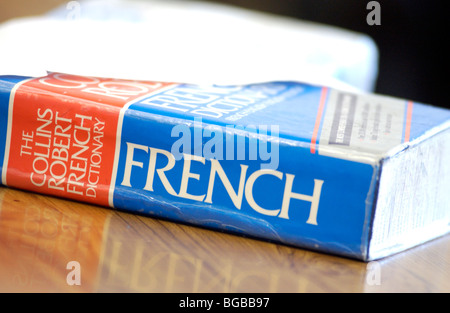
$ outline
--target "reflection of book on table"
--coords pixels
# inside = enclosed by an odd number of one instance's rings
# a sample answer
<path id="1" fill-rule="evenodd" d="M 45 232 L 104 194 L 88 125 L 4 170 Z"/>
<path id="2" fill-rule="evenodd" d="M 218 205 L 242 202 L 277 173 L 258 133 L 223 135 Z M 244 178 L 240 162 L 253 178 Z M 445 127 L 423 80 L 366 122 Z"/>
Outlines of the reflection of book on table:
<path id="1" fill-rule="evenodd" d="M 448 193 L 450 165 L 449 159 L 450 111 L 409 101 L 376 95 L 355 93 L 294 82 L 277 82 L 236 85 L 199 85 L 110 79 L 53 73 L 36 78 L 3 76 L 0 87 L 0 157 L 2 184 L 32 191 L 116 208 L 180 222 L 365 260 L 377 259 L 419 244 L 448 232 L 450 215 Z"/>

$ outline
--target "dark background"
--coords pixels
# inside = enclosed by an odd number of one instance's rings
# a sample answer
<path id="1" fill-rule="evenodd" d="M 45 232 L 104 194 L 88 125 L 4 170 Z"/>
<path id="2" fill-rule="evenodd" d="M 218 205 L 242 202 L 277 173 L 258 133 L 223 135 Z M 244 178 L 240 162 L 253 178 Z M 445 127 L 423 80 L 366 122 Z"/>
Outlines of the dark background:
<path id="1" fill-rule="evenodd" d="M 214 2 L 220 2 L 277 14 L 336 26 L 346 29 L 365 33 L 373 38 L 379 48 L 379 73 L 376 88 L 377 93 L 399 97 L 416 101 L 450 108 L 450 103 L 447 92 L 450 87 L 448 74 L 449 66 L 449 49 L 447 45 L 450 40 L 450 14 L 444 8 L 444 1 L 404 0 L 384 0 L 378 1 L 381 7 L 381 25 L 369 26 L 366 21 L 367 14 L 371 11 L 365 7 L 370 0 L 220 0 L 210 0 Z"/>
<path id="2" fill-rule="evenodd" d="M 450 13 L 446 11 L 443 0 L 379 0 L 381 8 L 381 25 L 368 26 L 366 22 L 367 15 L 370 11 L 366 7 L 369 0 L 203 0 L 235 5 L 242 7 L 336 26 L 346 29 L 365 33 L 372 37 L 378 46 L 379 52 L 379 73 L 376 88 L 377 93 L 389 95 L 450 108 L 450 102 L 447 92 L 450 87 L 450 81 L 448 72 L 450 68 L 449 56 L 450 50 L 447 46 L 450 40 Z M 69 0 L 0 0 L 0 22 L 17 16 L 43 14 L 54 7 L 66 4 Z"/>

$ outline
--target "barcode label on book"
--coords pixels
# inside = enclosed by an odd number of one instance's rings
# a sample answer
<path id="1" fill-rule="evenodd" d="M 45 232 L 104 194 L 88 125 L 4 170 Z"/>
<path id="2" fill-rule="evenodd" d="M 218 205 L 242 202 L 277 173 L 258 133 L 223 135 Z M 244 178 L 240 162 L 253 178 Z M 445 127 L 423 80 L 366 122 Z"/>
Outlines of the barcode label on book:
<path id="1" fill-rule="evenodd" d="M 410 122 L 408 119 L 408 103 L 403 100 L 377 96 L 353 94 L 334 90 L 331 90 L 329 96 L 323 122 L 320 139 L 319 154 L 351 160 L 355 160 L 362 161 L 364 154 L 382 154 L 406 140 L 408 135 L 406 131 Z"/>

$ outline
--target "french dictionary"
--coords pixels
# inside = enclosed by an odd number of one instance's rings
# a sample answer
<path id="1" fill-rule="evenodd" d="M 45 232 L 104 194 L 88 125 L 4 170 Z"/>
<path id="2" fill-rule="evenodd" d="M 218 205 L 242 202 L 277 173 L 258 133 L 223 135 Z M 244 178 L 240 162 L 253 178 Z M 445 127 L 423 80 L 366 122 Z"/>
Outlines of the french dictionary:
<path id="1" fill-rule="evenodd" d="M 56 72 L 40 77 L 0 76 L 0 164 L 2 185 L 93 204 L 171 221 L 366 261 L 378 259 L 397 253 L 448 233 L 450 219 L 450 111 L 439 107 L 371 93 L 354 92 L 292 81 L 261 82 L 252 84 L 227 85 L 131 80 L 74 75 Z"/>

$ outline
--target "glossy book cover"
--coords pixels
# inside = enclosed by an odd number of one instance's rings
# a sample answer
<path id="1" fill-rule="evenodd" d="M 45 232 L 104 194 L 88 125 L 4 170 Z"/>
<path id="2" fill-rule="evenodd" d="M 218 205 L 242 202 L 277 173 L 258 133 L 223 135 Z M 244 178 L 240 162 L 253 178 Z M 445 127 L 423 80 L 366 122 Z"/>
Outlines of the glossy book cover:
<path id="1" fill-rule="evenodd" d="M 392 254 L 449 232 L 450 211 L 449 190 L 450 110 L 379 95 L 354 93 L 294 82 L 279 81 L 244 85 L 197 85 L 166 82 L 149 82 L 79 76 L 49 72 L 48 76 L 35 78 L 8 76 L 0 77 L 0 152 L 1 184 L 8 186 L 208 228 L 363 260 L 371 260 Z M 418 237 L 400 244 L 394 242 L 406 237 Z"/>

